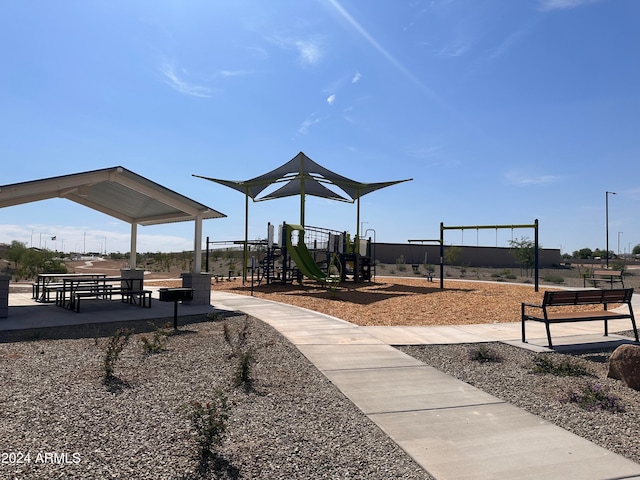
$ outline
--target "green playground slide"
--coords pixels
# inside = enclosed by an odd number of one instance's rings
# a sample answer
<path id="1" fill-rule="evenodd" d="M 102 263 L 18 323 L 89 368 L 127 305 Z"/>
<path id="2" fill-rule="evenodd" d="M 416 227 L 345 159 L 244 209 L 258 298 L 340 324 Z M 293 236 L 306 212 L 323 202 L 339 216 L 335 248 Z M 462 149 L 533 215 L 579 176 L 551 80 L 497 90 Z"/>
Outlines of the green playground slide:
<path id="1" fill-rule="evenodd" d="M 304 229 L 299 225 L 286 224 L 286 241 L 287 251 L 291 256 L 301 273 L 310 279 L 322 282 L 331 280 L 324 271 L 319 268 L 303 241 L 297 243 L 299 245 L 293 245 L 291 241 L 292 233 L 294 231 L 304 232 Z"/>

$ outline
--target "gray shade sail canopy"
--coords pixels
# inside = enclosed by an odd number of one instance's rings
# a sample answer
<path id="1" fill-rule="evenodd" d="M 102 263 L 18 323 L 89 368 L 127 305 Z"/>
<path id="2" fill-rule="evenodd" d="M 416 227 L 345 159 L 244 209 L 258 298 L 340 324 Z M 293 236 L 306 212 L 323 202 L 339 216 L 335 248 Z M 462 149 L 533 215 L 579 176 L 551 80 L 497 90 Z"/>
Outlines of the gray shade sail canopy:
<path id="1" fill-rule="evenodd" d="M 356 181 L 338 174 L 322 166 L 315 162 L 301 151 L 296 156 L 281 166 L 266 173 L 245 181 L 225 180 L 197 175 L 193 176 L 211 181 L 232 188 L 245 194 L 245 234 L 244 261 L 245 265 L 244 274 L 246 276 L 248 234 L 248 199 L 250 198 L 255 202 L 300 195 L 301 199 L 300 214 L 300 225 L 305 226 L 305 196 L 309 195 L 329 199 L 353 203 L 358 201 L 356 228 L 356 236 L 360 237 L 360 214 L 359 201 L 362 196 L 383 188 L 411 180 L 411 179 L 374 183 L 365 183 Z M 263 194 L 264 190 L 271 186 L 284 182 L 283 186 L 269 193 Z M 325 184 L 331 185 L 340 189 L 341 193 L 336 192 L 326 187 Z"/>
<path id="2" fill-rule="evenodd" d="M 135 225 L 151 225 L 196 220 L 196 233 L 194 241 L 194 251 L 201 252 L 201 235 L 197 235 L 201 228 L 201 220 L 226 217 L 226 215 L 158 184 L 120 166 L 19 183 L 0 186 L 0 208 L 55 198 L 64 198 L 118 219 L 132 225 L 132 245 L 131 252 L 135 252 Z M 194 265 L 194 270 L 199 273 L 199 252 Z M 131 255 L 133 263 L 136 255 Z"/>
<path id="3" fill-rule="evenodd" d="M 281 166 L 271 171 L 248 180 L 242 181 L 225 180 L 197 175 L 194 176 L 215 182 L 242 192 L 254 201 L 268 200 L 296 195 L 309 195 L 342 201 L 353 202 L 363 196 L 376 190 L 407 181 L 412 179 L 375 183 L 366 183 L 353 180 L 338 174 L 318 164 L 300 151 L 296 156 Z M 260 196 L 262 192 L 270 186 L 279 183 L 286 183 L 283 187 L 266 195 Z M 339 194 L 327 188 L 322 184 L 329 184 L 338 187 L 344 194 Z"/>

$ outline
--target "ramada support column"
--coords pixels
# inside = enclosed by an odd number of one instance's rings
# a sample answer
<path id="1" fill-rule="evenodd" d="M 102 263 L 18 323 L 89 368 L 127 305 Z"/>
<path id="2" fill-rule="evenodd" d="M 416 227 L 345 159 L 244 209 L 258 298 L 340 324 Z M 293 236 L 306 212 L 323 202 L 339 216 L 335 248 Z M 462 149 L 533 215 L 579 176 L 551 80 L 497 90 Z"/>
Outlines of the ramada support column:
<path id="1" fill-rule="evenodd" d="M 186 304 L 191 305 L 210 305 L 211 281 L 213 275 L 201 272 L 201 263 L 202 251 L 201 246 L 202 238 L 202 217 L 197 215 L 195 219 L 194 250 L 194 264 L 193 273 L 181 273 L 183 287 L 193 289 L 193 300 L 183 302 Z"/>
<path id="2" fill-rule="evenodd" d="M 9 284 L 11 279 L 11 275 L 0 275 L 0 318 L 8 318 L 8 304 L 9 288 Z"/>
<path id="3" fill-rule="evenodd" d="M 210 299 L 211 293 L 211 284 L 212 274 L 204 273 L 181 273 L 182 281 L 182 288 L 189 288 L 193 289 L 193 300 L 188 301 L 186 300 L 183 302 L 188 305 L 209 305 L 211 301 Z"/>

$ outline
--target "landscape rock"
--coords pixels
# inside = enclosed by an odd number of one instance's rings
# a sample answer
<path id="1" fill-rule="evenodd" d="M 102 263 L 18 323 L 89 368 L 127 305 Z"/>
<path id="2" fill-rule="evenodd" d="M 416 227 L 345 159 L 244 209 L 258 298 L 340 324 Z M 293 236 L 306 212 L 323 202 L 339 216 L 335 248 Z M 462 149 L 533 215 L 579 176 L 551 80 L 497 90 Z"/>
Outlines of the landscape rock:
<path id="1" fill-rule="evenodd" d="M 623 381 L 629 387 L 635 390 L 640 390 L 640 346 L 628 344 L 618 346 L 612 354 L 609 360 L 609 364 L 608 377 Z"/>

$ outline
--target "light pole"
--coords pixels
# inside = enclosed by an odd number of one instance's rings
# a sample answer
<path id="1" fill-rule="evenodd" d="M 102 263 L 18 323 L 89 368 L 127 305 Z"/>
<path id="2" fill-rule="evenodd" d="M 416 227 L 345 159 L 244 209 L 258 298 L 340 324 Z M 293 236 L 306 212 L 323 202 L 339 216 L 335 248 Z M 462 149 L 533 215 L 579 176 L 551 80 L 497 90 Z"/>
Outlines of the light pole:
<path id="1" fill-rule="evenodd" d="M 608 211 L 608 198 L 609 194 L 615 195 L 617 193 L 615 192 L 606 191 L 606 196 L 605 194 L 606 200 L 606 250 L 605 254 L 606 262 L 606 267 L 608 270 L 609 264 L 609 232 Z"/>
<path id="2" fill-rule="evenodd" d="M 620 256 L 620 237 L 623 232 L 618 232 L 618 237 L 617 250 L 617 254 L 619 258 Z"/>

